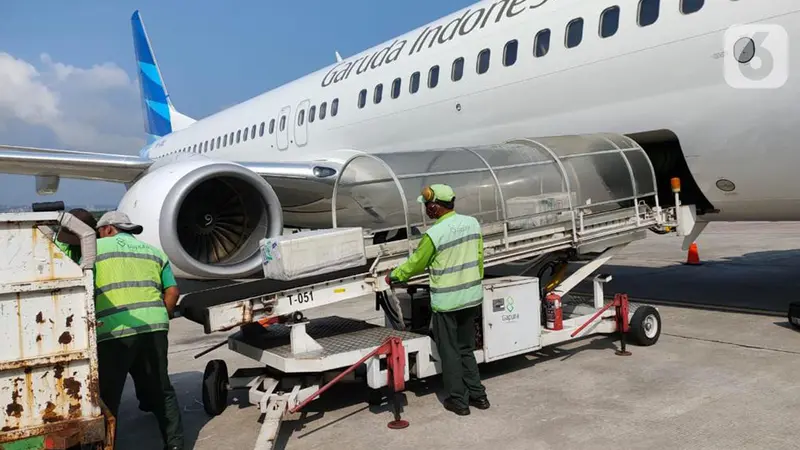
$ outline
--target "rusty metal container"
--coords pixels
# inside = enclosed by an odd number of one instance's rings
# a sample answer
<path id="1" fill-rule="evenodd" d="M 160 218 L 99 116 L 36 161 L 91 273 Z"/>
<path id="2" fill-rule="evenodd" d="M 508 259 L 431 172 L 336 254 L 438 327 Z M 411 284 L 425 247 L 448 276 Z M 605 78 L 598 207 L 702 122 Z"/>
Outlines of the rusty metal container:
<path id="1" fill-rule="evenodd" d="M 37 436 L 48 438 L 50 447 L 60 436 L 77 435 L 80 442 L 92 442 L 93 437 L 103 438 L 105 429 L 99 394 L 96 348 L 92 266 L 95 258 L 94 230 L 63 211 L 39 213 L 0 214 L 0 448 L 6 443 Z M 52 237 L 59 227 L 64 227 L 80 237 L 83 259 L 80 265 L 74 262 L 53 243 Z"/>

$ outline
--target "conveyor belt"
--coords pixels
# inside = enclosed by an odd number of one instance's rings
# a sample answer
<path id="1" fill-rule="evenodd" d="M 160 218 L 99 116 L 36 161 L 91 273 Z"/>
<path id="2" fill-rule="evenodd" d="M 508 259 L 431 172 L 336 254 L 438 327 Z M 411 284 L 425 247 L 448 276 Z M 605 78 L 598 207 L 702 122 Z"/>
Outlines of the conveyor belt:
<path id="1" fill-rule="evenodd" d="M 334 316 L 311 320 L 306 327 L 307 334 L 323 347 L 323 351 L 303 356 L 293 356 L 291 351 L 290 338 L 290 327 L 279 324 L 272 325 L 267 328 L 260 328 L 261 332 L 257 333 L 253 332 L 238 334 L 234 337 L 242 342 L 259 349 L 284 358 L 320 358 L 352 351 L 372 348 L 381 345 L 390 337 L 398 337 L 402 339 L 414 339 L 426 336 L 420 334 L 397 330 L 368 323 L 364 321 Z"/>
<path id="2" fill-rule="evenodd" d="M 228 330 L 266 317 L 286 315 L 367 295 L 380 287 L 380 278 L 407 258 L 413 242 L 404 240 L 382 244 L 371 245 L 366 248 L 367 264 L 360 267 L 292 281 L 257 280 L 189 294 L 181 301 L 180 310 L 182 315 L 197 323 L 202 324 L 206 333 Z M 619 248 L 633 241 L 646 237 L 647 229 L 668 222 L 670 215 L 643 207 L 640 212 L 636 207 L 592 214 L 587 217 L 582 216 L 574 223 L 555 223 L 528 229 L 508 231 L 502 227 L 503 223 L 490 223 L 482 226 L 485 268 L 560 251 L 574 252 L 578 255 L 601 254 L 612 248 Z M 424 282 L 426 277 L 421 275 L 411 280 Z"/>
<path id="3" fill-rule="evenodd" d="M 267 279 L 259 279 L 186 294 L 182 299 L 179 305 L 180 315 L 194 322 L 203 324 L 205 319 L 205 312 L 207 308 L 239 300 L 258 297 L 264 294 L 322 282 L 333 279 L 351 276 L 368 272 L 373 260 L 368 260 L 366 265 L 313 277 L 287 281 Z"/>

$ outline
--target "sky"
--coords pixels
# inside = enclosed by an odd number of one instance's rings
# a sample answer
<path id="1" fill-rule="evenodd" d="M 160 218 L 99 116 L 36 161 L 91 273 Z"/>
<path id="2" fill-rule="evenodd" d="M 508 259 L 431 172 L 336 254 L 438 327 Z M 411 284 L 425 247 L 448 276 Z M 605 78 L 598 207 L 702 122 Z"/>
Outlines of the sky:
<path id="1" fill-rule="evenodd" d="M 475 0 L 406 0 L 398 3 L 369 0 L 310 1 L 272 1 L 240 0 L 235 2 L 113 1 L 88 0 L 73 2 L 33 0 L 22 2 L 0 2 L 0 143 L 18 145 L 136 155 L 146 141 L 136 76 L 130 20 L 133 10 L 140 10 L 166 86 L 175 107 L 184 114 L 199 119 L 319 69 L 335 61 L 335 50 L 345 58 L 466 6 Z M 121 185 L 64 179 L 56 196 L 37 196 L 33 177 L 0 175 L 0 205 L 22 205 L 37 201 L 63 200 L 68 204 L 95 205 L 115 204 L 125 192 Z"/>

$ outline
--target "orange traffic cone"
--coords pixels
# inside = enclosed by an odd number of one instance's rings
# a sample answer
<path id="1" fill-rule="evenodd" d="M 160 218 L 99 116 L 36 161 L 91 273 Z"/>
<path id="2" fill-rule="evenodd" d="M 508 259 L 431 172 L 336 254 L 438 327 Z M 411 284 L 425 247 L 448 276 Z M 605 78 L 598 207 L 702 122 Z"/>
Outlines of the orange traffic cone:
<path id="1" fill-rule="evenodd" d="M 702 264 L 700 260 L 699 255 L 698 249 L 696 243 L 693 242 L 688 250 L 688 254 L 687 258 L 686 265 L 700 265 Z"/>

